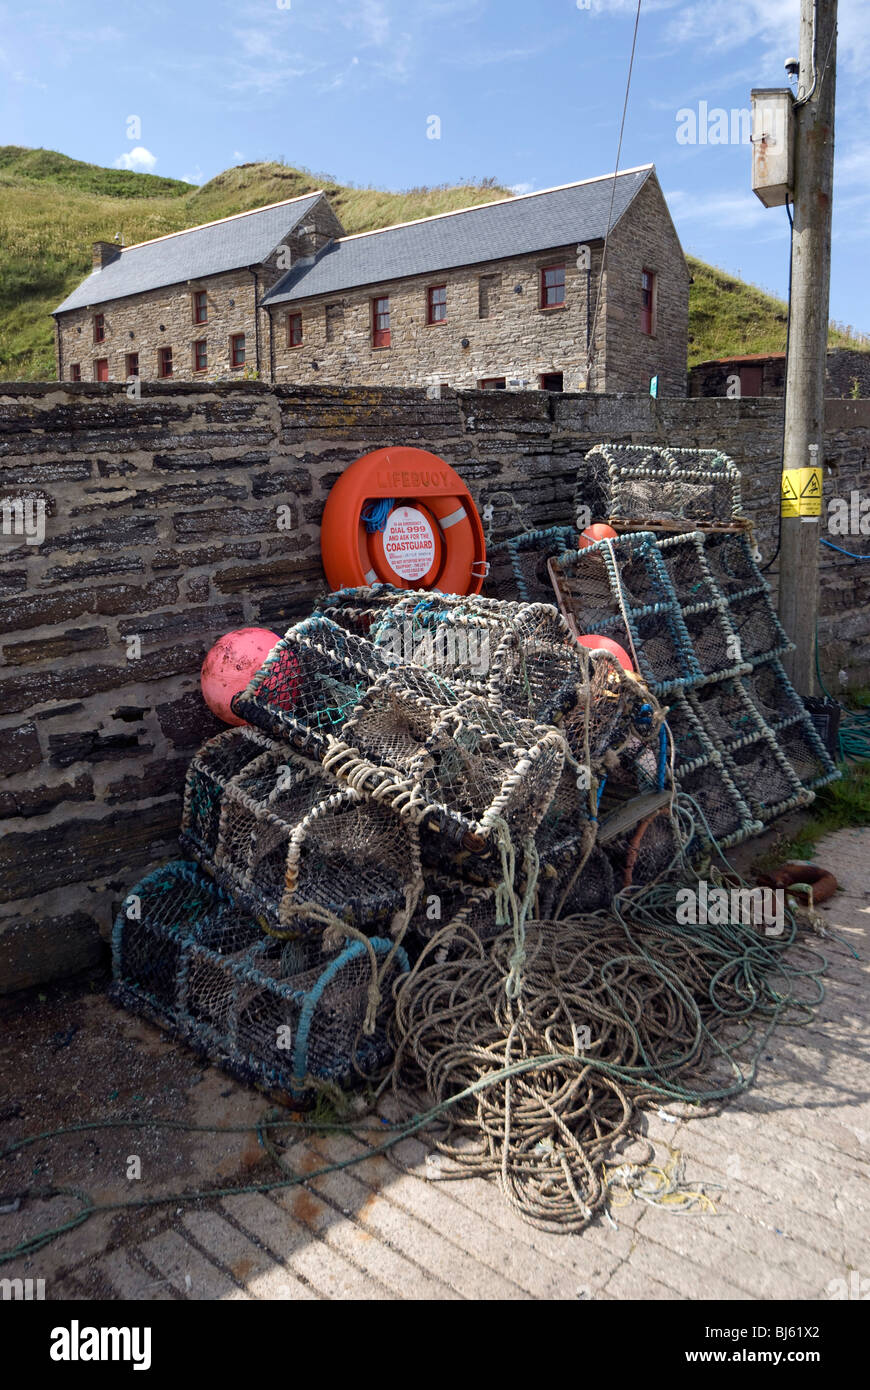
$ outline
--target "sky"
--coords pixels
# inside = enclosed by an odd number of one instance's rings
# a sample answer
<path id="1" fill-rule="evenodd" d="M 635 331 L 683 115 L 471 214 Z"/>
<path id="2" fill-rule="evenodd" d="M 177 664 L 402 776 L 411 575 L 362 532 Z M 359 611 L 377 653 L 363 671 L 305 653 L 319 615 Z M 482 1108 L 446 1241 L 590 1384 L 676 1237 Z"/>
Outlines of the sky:
<path id="1" fill-rule="evenodd" d="M 85 161 L 203 182 L 233 164 L 278 158 L 351 184 L 400 189 L 489 177 L 520 193 L 613 172 L 637 0 L 172 0 L 139 0 L 133 5 L 86 0 L 0 1 L 0 143 L 51 148 Z M 750 146 L 715 142 L 715 112 L 748 109 L 751 87 L 786 87 L 785 59 L 797 53 L 799 0 L 643 0 L 620 168 L 654 162 L 685 251 L 782 296 L 788 288 L 788 227 L 784 208 L 765 209 L 750 189 Z M 866 137 L 870 107 L 870 0 L 840 0 L 831 318 L 870 334 L 870 281 L 865 266 L 870 230 L 870 149 Z M 692 125 L 708 142 L 680 143 Z"/>

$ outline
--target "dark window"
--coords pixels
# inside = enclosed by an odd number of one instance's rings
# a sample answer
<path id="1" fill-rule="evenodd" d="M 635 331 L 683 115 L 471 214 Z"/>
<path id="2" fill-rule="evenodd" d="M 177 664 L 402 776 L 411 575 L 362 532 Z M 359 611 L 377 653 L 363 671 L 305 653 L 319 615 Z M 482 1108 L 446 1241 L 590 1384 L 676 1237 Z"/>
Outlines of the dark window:
<path id="1" fill-rule="evenodd" d="M 193 321 L 196 323 L 206 323 L 208 319 L 207 294 L 205 291 L 198 291 L 193 293 Z"/>
<path id="2" fill-rule="evenodd" d="M 762 396 L 763 372 L 761 366 L 741 366 L 739 370 L 740 391 L 741 397 L 758 397 Z"/>
<path id="3" fill-rule="evenodd" d="M 94 372 L 94 380 L 97 382 L 108 382 L 109 378 L 109 366 L 108 359 L 105 358 L 101 359 L 95 359 L 93 364 Z"/>
<path id="4" fill-rule="evenodd" d="M 427 323 L 432 324 L 445 322 L 447 318 L 447 289 L 446 285 L 430 287 L 427 292 Z"/>
<path id="5" fill-rule="evenodd" d="M 70 380 L 75 382 L 77 381 L 81 381 L 81 369 L 80 364 L 71 364 L 70 369 Z"/>
<path id="6" fill-rule="evenodd" d="M 103 313 L 99 313 L 94 316 L 93 323 L 93 332 L 94 342 L 102 342 L 105 338 L 105 321 Z"/>
<path id="7" fill-rule="evenodd" d="M 540 378 L 540 389 L 548 391 L 552 391 L 563 392 L 563 372 L 542 374 Z"/>
<path id="8" fill-rule="evenodd" d="M 303 339 L 302 320 L 302 313 L 293 313 L 288 315 L 287 322 L 287 347 L 294 347 L 302 344 Z"/>
<path id="9" fill-rule="evenodd" d="M 207 356 L 207 340 L 198 340 L 193 343 L 193 366 L 195 372 L 202 372 L 207 370 L 208 363 Z"/>
<path id="10" fill-rule="evenodd" d="M 485 390 L 506 390 L 506 377 L 494 377 L 482 379 L 478 382 L 478 389 Z"/>
<path id="11" fill-rule="evenodd" d="M 655 274 L 644 268 L 641 277 L 641 331 L 647 335 L 652 335 L 654 331 L 655 301 Z"/>
<path id="12" fill-rule="evenodd" d="M 172 347 L 162 347 L 158 353 L 158 373 L 159 377 L 164 378 L 171 377 L 173 373 L 172 352 Z"/>
<path id="13" fill-rule="evenodd" d="M 246 352 L 245 351 L 245 333 L 233 334 L 230 339 L 230 353 L 231 367 L 234 368 L 240 367 L 245 365 Z"/>
<path id="14" fill-rule="evenodd" d="M 372 331 L 372 340 L 374 348 L 382 348 L 391 346 L 390 315 L 390 304 L 389 297 L 379 297 L 372 301 L 373 326 Z"/>
<path id="15" fill-rule="evenodd" d="M 125 359 L 126 377 L 139 377 L 139 356 L 137 352 L 127 354 Z"/>
<path id="16" fill-rule="evenodd" d="M 565 264 L 542 268 L 541 274 L 541 308 L 549 308 L 563 306 L 566 300 L 565 289 Z"/>

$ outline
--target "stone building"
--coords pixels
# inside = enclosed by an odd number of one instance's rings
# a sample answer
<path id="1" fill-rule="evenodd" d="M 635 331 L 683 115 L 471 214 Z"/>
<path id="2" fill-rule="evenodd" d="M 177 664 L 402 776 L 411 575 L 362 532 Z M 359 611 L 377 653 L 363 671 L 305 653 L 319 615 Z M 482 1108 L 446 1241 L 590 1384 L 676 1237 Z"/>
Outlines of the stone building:
<path id="1" fill-rule="evenodd" d="M 735 356 L 707 361 L 693 366 L 689 372 L 689 396 L 728 396 L 732 398 L 767 396 L 783 396 L 785 392 L 786 360 L 784 353 Z M 825 392 L 826 398 L 870 398 L 870 351 L 845 348 L 832 348 L 827 351 Z"/>
<path id="2" fill-rule="evenodd" d="M 248 375 L 275 382 L 507 389 L 645 391 L 657 376 L 659 395 L 685 395 L 689 271 L 652 165 L 612 175 L 355 235 L 346 235 L 324 193 L 316 193 L 127 248 L 97 242 L 92 273 L 55 311 L 59 380 L 222 379 Z"/>

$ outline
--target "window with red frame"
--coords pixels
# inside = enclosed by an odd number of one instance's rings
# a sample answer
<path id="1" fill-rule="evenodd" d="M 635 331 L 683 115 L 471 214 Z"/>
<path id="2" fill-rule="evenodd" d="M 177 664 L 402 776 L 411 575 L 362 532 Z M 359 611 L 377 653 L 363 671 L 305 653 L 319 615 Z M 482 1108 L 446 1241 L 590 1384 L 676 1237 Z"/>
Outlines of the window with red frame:
<path id="1" fill-rule="evenodd" d="M 126 378 L 135 377 L 139 377 L 139 357 L 138 352 L 126 354 L 125 363 L 125 372 Z"/>
<path id="2" fill-rule="evenodd" d="M 81 381 L 81 369 L 80 364 L 71 364 L 70 369 L 70 380 L 74 382 Z"/>
<path id="3" fill-rule="evenodd" d="M 550 308 L 564 306 L 566 298 L 565 264 L 542 268 L 541 274 L 541 308 Z"/>
<path id="4" fill-rule="evenodd" d="M 563 373 L 559 372 L 553 372 L 540 375 L 540 389 L 546 391 L 563 392 Z"/>
<path id="5" fill-rule="evenodd" d="M 208 319 L 207 294 L 205 291 L 198 291 L 193 293 L 193 319 L 194 323 L 206 323 Z"/>
<path id="6" fill-rule="evenodd" d="M 390 304 L 389 297 L 381 297 L 373 299 L 372 304 L 373 323 L 372 334 L 373 348 L 383 348 L 391 346 L 390 313 Z"/>
<path id="7" fill-rule="evenodd" d="M 293 313 L 288 315 L 287 322 L 287 347 L 293 347 L 301 345 L 303 340 L 302 321 L 302 313 Z"/>
<path id="8" fill-rule="evenodd" d="M 427 321 L 430 325 L 445 322 L 447 318 L 447 289 L 446 285 L 429 287 L 427 295 Z"/>
<path id="9" fill-rule="evenodd" d="M 230 339 L 230 359 L 232 368 L 240 367 L 245 365 L 246 356 L 245 351 L 245 333 L 233 334 Z"/>
<path id="10" fill-rule="evenodd" d="M 207 370 L 208 363 L 207 356 L 207 340 L 198 340 L 193 343 L 193 366 L 195 372 L 203 372 Z"/>
<path id="11" fill-rule="evenodd" d="M 94 380 L 97 382 L 108 382 L 109 378 L 109 368 L 108 359 L 104 358 L 95 360 L 93 365 L 94 369 Z"/>
<path id="12" fill-rule="evenodd" d="M 94 342 L 98 343 L 104 341 L 105 337 L 105 319 L 103 313 L 94 315 L 93 324 L 93 331 Z"/>
<path id="13" fill-rule="evenodd" d="M 655 274 L 645 268 L 641 275 L 641 331 L 647 335 L 652 335 L 654 331 L 655 289 Z"/>
<path id="14" fill-rule="evenodd" d="M 173 373 L 172 352 L 172 347 L 165 347 L 158 350 L 158 375 L 162 378 L 170 377 Z"/>
<path id="15" fill-rule="evenodd" d="M 489 378 L 481 379 L 478 384 L 478 389 L 485 390 L 506 390 L 506 378 L 501 377 Z"/>

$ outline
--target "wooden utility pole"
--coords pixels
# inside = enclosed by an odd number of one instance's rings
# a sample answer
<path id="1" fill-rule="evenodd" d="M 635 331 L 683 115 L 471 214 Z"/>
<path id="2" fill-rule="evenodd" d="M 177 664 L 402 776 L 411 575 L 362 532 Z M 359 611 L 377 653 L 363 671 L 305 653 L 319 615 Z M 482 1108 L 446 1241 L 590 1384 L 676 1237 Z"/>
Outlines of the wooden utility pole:
<path id="1" fill-rule="evenodd" d="M 786 382 L 783 469 L 783 492 L 820 490 L 821 476 L 790 472 L 824 464 L 824 404 L 829 302 L 833 176 L 837 0 L 801 0 L 798 92 L 794 109 L 794 223 L 791 268 L 792 282 L 790 334 Z M 782 658 L 789 675 L 800 695 L 815 693 L 815 639 L 818 610 L 819 532 L 823 515 L 788 515 L 783 507 L 779 580 L 779 613 L 784 627 L 797 648 Z"/>

